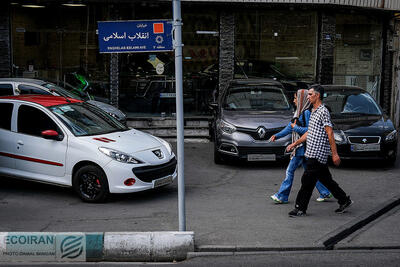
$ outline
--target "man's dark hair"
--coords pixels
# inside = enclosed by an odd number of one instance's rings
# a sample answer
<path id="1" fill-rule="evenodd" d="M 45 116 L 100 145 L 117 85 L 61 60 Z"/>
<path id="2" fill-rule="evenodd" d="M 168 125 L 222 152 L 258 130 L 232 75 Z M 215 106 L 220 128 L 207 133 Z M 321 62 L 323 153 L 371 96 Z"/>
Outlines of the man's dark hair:
<path id="1" fill-rule="evenodd" d="M 321 85 L 317 84 L 313 84 L 315 85 L 312 85 L 308 88 L 311 89 L 311 88 L 315 90 L 314 91 L 319 93 L 320 94 L 320 98 L 322 101 L 324 93 L 324 89 Z"/>

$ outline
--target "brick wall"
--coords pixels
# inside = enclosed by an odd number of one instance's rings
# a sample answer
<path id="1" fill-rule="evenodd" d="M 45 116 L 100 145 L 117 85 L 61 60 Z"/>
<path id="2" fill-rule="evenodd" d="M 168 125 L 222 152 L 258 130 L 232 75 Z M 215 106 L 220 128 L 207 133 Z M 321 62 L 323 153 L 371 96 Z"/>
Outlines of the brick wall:
<path id="1" fill-rule="evenodd" d="M 10 40 L 9 17 L 9 13 L 8 6 L 4 4 L 0 4 L 0 77 L 10 77 L 11 73 L 11 63 Z"/>

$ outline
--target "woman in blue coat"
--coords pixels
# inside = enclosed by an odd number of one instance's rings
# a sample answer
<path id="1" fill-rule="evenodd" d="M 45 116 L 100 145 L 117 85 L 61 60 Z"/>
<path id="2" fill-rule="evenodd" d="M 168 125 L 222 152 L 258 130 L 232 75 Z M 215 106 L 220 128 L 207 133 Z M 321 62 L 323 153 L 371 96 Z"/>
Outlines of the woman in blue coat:
<path id="1" fill-rule="evenodd" d="M 311 113 L 309 109 L 311 105 L 307 99 L 308 90 L 300 89 L 296 93 L 293 101 L 297 108 L 292 121 L 281 131 L 270 138 L 272 142 L 289 134 L 292 134 L 292 142 L 293 142 L 300 138 L 308 129 L 309 118 Z M 304 169 L 306 165 L 304 154 L 305 150 L 304 143 L 294 149 L 292 152 L 290 161 L 286 171 L 286 177 L 283 181 L 278 192 L 271 196 L 271 199 L 278 204 L 287 203 L 291 188 L 293 183 L 294 173 L 297 168 L 302 164 Z M 318 181 L 316 185 L 320 195 L 317 199 L 317 201 L 321 202 L 333 196 L 326 187 Z"/>

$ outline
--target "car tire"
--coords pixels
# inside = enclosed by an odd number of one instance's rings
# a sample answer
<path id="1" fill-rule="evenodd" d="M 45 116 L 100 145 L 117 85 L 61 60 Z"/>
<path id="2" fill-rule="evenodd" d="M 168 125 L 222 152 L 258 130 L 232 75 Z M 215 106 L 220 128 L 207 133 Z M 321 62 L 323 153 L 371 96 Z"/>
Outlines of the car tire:
<path id="1" fill-rule="evenodd" d="M 82 167 L 74 174 L 73 181 L 73 187 L 75 191 L 84 202 L 95 203 L 100 203 L 105 201 L 109 195 L 109 190 L 108 181 L 106 176 L 102 169 L 97 166 L 93 165 L 87 165 Z"/>
<path id="2" fill-rule="evenodd" d="M 218 152 L 217 146 L 215 142 L 214 147 L 214 163 L 219 165 L 224 163 L 223 157 L 220 152 Z"/>
<path id="3" fill-rule="evenodd" d="M 394 156 L 393 156 L 387 159 L 386 162 L 387 166 L 391 166 L 390 167 L 394 166 L 396 162 L 396 157 L 397 159 L 396 155 Z"/>

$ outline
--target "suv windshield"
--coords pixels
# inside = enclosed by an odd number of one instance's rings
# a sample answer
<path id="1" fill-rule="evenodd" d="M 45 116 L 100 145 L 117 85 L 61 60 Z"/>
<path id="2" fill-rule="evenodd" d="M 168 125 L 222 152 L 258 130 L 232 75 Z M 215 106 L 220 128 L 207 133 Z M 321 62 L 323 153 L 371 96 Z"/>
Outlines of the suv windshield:
<path id="1" fill-rule="evenodd" d="M 382 114 L 380 109 L 373 98 L 367 93 L 358 91 L 347 90 L 345 91 L 328 91 L 323 101 L 331 110 L 331 115 L 380 115 Z"/>
<path id="2" fill-rule="evenodd" d="M 112 117 L 103 111 L 96 107 L 89 104 L 81 103 L 75 103 L 71 104 L 68 104 L 50 107 L 49 109 L 61 119 L 61 120 L 75 136 L 84 136 L 104 134 L 113 132 L 129 130 L 130 129 L 120 123 Z"/>
<path id="3" fill-rule="evenodd" d="M 237 87 L 229 88 L 224 101 L 223 105 L 224 109 L 231 110 L 255 110 L 266 111 L 289 110 L 290 106 L 285 95 L 282 90 L 283 89 L 273 87 L 261 86 L 243 86 L 241 87 Z"/>

